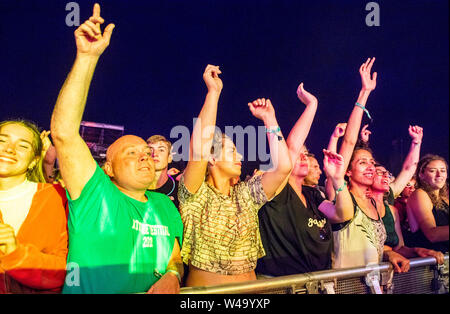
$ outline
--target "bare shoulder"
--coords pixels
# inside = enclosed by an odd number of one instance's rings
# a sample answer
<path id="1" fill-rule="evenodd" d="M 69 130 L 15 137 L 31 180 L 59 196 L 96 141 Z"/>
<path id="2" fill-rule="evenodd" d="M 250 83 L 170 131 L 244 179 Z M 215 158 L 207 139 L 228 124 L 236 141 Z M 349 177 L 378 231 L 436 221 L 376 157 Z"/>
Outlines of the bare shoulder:
<path id="1" fill-rule="evenodd" d="M 413 210 L 424 210 L 429 209 L 430 211 L 433 207 L 433 204 L 430 198 L 426 192 L 422 189 L 418 189 L 413 192 L 409 198 L 407 203 L 407 207 L 412 209 Z"/>
<path id="2" fill-rule="evenodd" d="M 419 188 L 413 192 L 408 200 L 409 202 L 410 200 L 417 201 L 429 201 L 431 204 L 431 200 L 430 198 L 425 190 Z"/>

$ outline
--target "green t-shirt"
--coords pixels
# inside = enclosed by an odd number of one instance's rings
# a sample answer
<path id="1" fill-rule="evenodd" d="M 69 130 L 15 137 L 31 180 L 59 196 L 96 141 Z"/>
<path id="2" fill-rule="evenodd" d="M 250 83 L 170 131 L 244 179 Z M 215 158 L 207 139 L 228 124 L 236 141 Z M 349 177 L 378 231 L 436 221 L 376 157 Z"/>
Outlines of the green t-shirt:
<path id="1" fill-rule="evenodd" d="M 67 272 L 63 293 L 133 293 L 146 292 L 158 279 L 158 273 L 165 274 L 176 237 L 181 245 L 183 227 L 179 212 L 168 197 L 164 194 L 146 191 L 147 202 L 140 202 L 125 195 L 113 184 L 108 176 L 97 166 L 96 171 L 83 189 L 79 198 L 73 201 L 67 192 L 69 203 L 69 217 L 68 221 L 69 241 L 69 246 Z"/>

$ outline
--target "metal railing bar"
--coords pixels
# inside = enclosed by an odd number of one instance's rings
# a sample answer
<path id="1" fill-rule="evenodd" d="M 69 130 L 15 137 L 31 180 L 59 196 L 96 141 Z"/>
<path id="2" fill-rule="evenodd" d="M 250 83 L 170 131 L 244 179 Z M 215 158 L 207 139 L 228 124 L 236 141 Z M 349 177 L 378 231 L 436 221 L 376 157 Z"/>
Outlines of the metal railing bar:
<path id="1" fill-rule="evenodd" d="M 362 277 L 374 271 L 383 272 L 392 271 L 392 266 L 389 262 L 363 267 L 326 270 L 317 272 L 291 275 L 237 283 L 232 283 L 214 286 L 192 287 L 185 287 L 180 290 L 180 294 L 242 294 L 287 289 L 294 286 L 300 288 L 308 282 L 313 281 L 331 281 L 337 279 L 345 279 L 349 278 Z M 410 268 L 414 268 L 436 264 L 436 260 L 430 256 L 423 258 L 414 258 L 410 259 Z M 449 255 L 445 254 L 445 262 L 448 263 Z"/>

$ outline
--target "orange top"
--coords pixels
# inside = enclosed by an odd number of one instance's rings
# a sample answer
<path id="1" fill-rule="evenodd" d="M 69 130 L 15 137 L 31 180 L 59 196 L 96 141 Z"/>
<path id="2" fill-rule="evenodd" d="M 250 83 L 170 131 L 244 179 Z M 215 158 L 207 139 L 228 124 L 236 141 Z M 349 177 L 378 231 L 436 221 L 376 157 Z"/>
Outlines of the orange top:
<path id="1" fill-rule="evenodd" d="M 39 183 L 28 214 L 17 234 L 17 249 L 6 255 L 0 252 L 0 293 L 55 293 L 60 292 L 64 282 L 66 271 L 66 260 L 68 248 L 67 221 L 67 200 L 64 189 L 58 185 Z M 0 223 L 2 218 L 0 211 Z"/>

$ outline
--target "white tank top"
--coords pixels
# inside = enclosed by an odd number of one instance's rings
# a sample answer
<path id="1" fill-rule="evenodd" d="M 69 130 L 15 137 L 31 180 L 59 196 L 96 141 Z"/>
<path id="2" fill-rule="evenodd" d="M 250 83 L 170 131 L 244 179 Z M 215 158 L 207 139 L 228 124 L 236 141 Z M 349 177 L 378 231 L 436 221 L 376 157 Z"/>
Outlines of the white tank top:
<path id="1" fill-rule="evenodd" d="M 353 218 L 345 227 L 338 231 L 333 231 L 334 243 L 334 250 L 332 256 L 332 268 L 345 268 L 366 266 L 372 264 L 377 264 L 381 262 L 383 257 L 384 245 L 386 238 L 386 231 L 382 219 L 375 220 L 368 217 L 355 203 L 355 213 Z"/>

